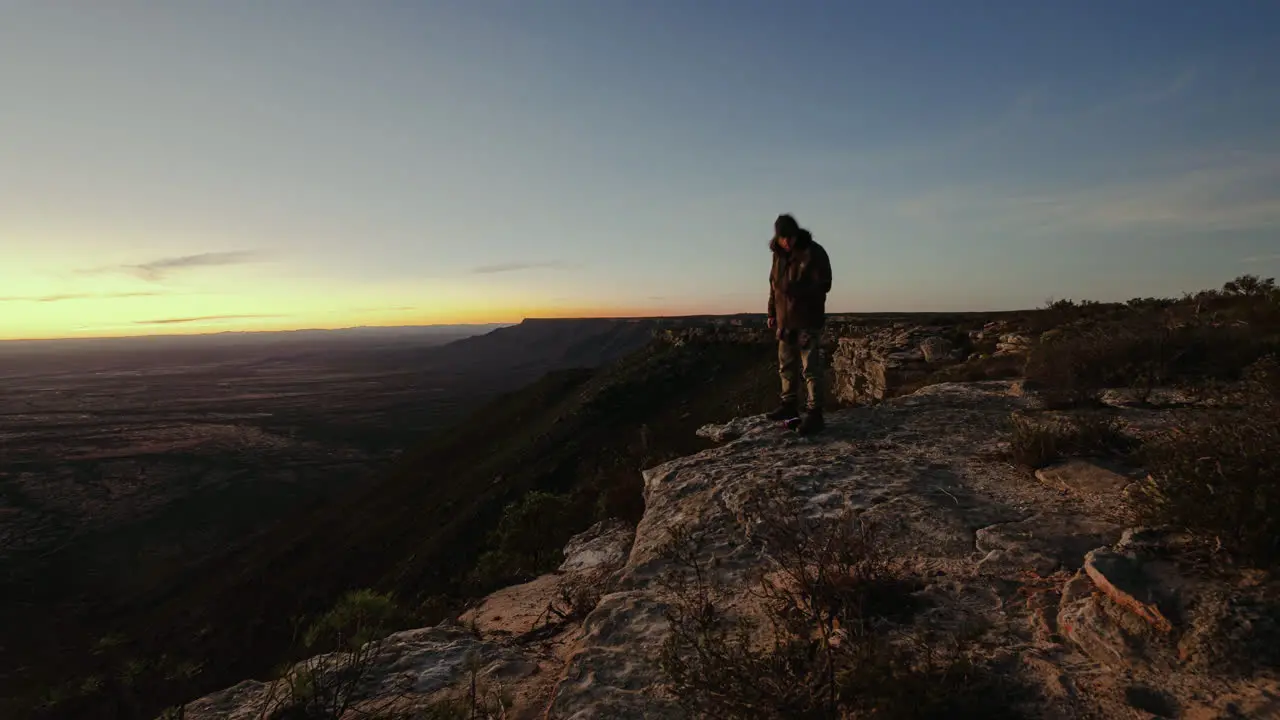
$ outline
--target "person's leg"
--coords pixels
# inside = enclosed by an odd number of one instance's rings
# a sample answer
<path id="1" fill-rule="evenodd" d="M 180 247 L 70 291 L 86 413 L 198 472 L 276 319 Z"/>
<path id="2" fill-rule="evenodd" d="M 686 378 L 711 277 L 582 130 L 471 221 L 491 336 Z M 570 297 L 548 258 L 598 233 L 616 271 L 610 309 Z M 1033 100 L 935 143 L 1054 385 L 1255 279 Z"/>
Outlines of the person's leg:
<path id="1" fill-rule="evenodd" d="M 799 383 L 797 381 L 800 374 L 801 364 L 795 331 L 782 331 L 778 341 L 778 363 L 781 392 L 781 403 L 778 409 L 768 415 L 769 419 L 782 420 L 797 416 Z"/>
<path id="2" fill-rule="evenodd" d="M 821 338 L 822 330 L 804 330 L 799 335 L 797 346 L 802 375 L 805 384 L 806 398 L 805 410 L 822 412 L 824 400 L 824 383 L 825 369 L 821 347 Z"/>
<path id="3" fill-rule="evenodd" d="M 802 331 L 799 335 L 797 350 L 804 380 L 806 396 L 806 413 L 799 429 L 800 433 L 810 433 L 822 430 L 824 426 L 823 410 L 824 392 L 824 366 L 821 348 L 821 329 Z"/>

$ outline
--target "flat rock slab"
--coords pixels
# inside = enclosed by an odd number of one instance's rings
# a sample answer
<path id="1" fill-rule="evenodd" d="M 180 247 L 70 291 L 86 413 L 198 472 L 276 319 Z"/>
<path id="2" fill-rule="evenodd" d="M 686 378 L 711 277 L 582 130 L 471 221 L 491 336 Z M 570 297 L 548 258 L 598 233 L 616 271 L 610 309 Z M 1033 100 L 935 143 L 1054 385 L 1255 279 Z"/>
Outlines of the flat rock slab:
<path id="1" fill-rule="evenodd" d="M 1119 496 L 1123 489 L 1131 481 L 1126 477 L 1087 460 L 1073 459 L 1059 464 L 1037 470 L 1035 474 L 1037 480 L 1051 488 L 1090 497 Z"/>
<path id="2" fill-rule="evenodd" d="M 1115 523 L 1075 515 L 1057 514 L 1038 514 L 1024 520 L 993 525 L 977 530 L 975 534 L 975 548 L 986 555 L 979 564 L 979 570 L 987 573 L 1031 569 L 1042 575 L 1062 568 L 1077 569 L 1082 566 L 1086 553 L 1095 548 L 1113 543 L 1122 536 L 1123 528 Z"/>
<path id="3" fill-rule="evenodd" d="M 559 575 L 547 574 L 529 582 L 504 588 L 489 595 L 478 605 L 459 616 L 459 622 L 465 626 L 474 628 L 487 635 L 519 636 L 557 618 L 551 617 L 547 607 L 555 604 L 559 598 L 562 580 Z"/>

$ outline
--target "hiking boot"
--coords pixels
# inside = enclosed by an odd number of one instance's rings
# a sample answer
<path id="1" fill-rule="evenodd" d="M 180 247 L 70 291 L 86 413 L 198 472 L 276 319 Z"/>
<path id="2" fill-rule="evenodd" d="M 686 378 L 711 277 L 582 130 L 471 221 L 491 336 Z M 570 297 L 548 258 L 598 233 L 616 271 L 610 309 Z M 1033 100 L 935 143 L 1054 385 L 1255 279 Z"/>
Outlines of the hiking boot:
<path id="1" fill-rule="evenodd" d="M 800 423 L 797 432 L 802 435 L 814 434 L 821 431 L 825 428 L 825 424 L 822 411 L 817 409 L 807 411 Z"/>
<path id="2" fill-rule="evenodd" d="M 778 422 L 795 418 L 799 415 L 794 405 L 784 403 L 772 412 L 766 414 L 766 418 L 771 421 L 776 421 Z"/>

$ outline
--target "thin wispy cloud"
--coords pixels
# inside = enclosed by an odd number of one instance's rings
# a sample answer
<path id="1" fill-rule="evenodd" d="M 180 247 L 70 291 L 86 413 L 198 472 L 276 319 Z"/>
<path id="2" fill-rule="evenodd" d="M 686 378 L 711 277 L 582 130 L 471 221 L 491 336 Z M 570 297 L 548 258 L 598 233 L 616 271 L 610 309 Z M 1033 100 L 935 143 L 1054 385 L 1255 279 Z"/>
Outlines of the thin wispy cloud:
<path id="1" fill-rule="evenodd" d="M 1001 148 L 1010 135 L 1028 131 L 1043 133 L 1049 128 L 1073 127 L 1077 124 L 1151 109 L 1161 104 L 1174 102 L 1194 91 L 1202 79 L 1200 68 L 1190 67 L 1171 75 L 1146 79 L 1135 88 L 1087 98 L 1074 98 L 1064 89 L 1044 81 L 1021 88 L 999 103 L 994 104 L 990 115 L 976 124 L 936 135 L 912 146 L 894 149 L 891 159 L 894 163 L 917 162 L 936 162 L 940 156 Z"/>
<path id="2" fill-rule="evenodd" d="M 163 294 L 158 292 L 124 292 L 122 293 L 75 293 L 34 296 L 0 296 L 0 302 L 51 303 L 82 300 L 101 300 L 159 296 Z"/>
<path id="3" fill-rule="evenodd" d="M 1129 93 L 1101 101 L 1083 110 L 1076 119 L 1080 120 L 1093 119 L 1109 115 L 1146 108 L 1177 99 L 1192 90 L 1200 77 L 1200 71 L 1194 67 L 1184 69 L 1175 75 L 1149 83 Z"/>
<path id="4" fill-rule="evenodd" d="M 97 274 L 121 272 L 134 275 L 146 281 L 157 282 L 165 279 L 174 273 L 189 270 L 246 264 L 259 261 L 261 258 L 258 253 L 243 251 L 227 251 L 223 252 L 209 252 L 190 255 L 162 258 L 139 264 L 129 264 L 92 268 L 80 272 L 87 274 Z"/>
<path id="5" fill-rule="evenodd" d="M 264 314 L 240 314 L 236 315 L 219 315 L 194 317 L 168 318 L 140 321 L 136 321 L 134 325 L 165 325 L 191 323 L 249 319 L 274 318 L 285 317 L 280 315 Z"/>
<path id="6" fill-rule="evenodd" d="M 523 263 L 517 262 L 515 263 L 505 263 L 479 266 L 472 269 L 471 274 L 489 274 L 517 272 L 546 269 L 567 269 L 571 265 L 561 262 L 551 262 Z"/>
<path id="7" fill-rule="evenodd" d="M 1271 254 L 1268 254 L 1252 256 L 1244 258 L 1242 262 L 1253 264 L 1270 263 L 1275 262 L 1280 263 L 1280 253 L 1275 253 Z"/>
<path id="8" fill-rule="evenodd" d="M 1026 192 L 1006 187 L 969 185 L 932 191 L 897 203 L 897 213 L 902 217 L 921 222 L 954 223 L 966 216 L 1026 229 L 1120 232 L 1139 231 L 1206 232 L 1280 229 L 1280 155 L 1225 155 L 1161 175 L 1140 179 L 1041 192 Z"/>

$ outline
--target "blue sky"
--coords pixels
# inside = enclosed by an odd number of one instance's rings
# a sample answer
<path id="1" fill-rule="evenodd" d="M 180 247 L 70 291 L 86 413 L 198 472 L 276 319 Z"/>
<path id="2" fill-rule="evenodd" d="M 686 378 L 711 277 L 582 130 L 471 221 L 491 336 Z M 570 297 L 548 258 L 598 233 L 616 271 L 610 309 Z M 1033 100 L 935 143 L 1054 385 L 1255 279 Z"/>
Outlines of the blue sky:
<path id="1" fill-rule="evenodd" d="M 762 311 L 771 223 L 777 212 L 793 212 L 830 251 L 836 277 L 830 306 L 841 311 L 1010 308 L 1040 305 L 1047 297 L 1121 299 L 1215 286 L 1241 273 L 1277 274 L 1280 257 L 1280 5 L 1267 2 L 837 2 L 550 0 L 394 2 L 0 2 L 0 250 L 0 337 L 519 319 L 522 315 Z"/>

